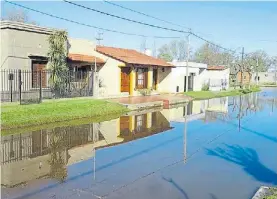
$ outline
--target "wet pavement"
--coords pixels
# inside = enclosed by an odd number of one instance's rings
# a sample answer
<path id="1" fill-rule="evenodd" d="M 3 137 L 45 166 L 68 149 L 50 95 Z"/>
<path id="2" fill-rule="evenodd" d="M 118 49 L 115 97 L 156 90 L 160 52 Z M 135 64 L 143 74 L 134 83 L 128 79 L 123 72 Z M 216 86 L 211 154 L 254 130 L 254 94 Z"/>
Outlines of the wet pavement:
<path id="1" fill-rule="evenodd" d="M 67 198 L 118 198 L 122 199 L 137 198 L 162 199 L 173 198 L 198 199 L 202 198 L 215 199 L 249 199 L 261 185 L 277 185 L 277 89 L 269 88 L 260 92 L 238 97 L 229 97 L 200 101 L 189 102 L 188 106 L 136 114 L 121 117 L 111 121 L 45 129 L 1 137 L 1 146 L 3 154 L 1 162 L 2 198 L 54 198 L 58 199 Z"/>

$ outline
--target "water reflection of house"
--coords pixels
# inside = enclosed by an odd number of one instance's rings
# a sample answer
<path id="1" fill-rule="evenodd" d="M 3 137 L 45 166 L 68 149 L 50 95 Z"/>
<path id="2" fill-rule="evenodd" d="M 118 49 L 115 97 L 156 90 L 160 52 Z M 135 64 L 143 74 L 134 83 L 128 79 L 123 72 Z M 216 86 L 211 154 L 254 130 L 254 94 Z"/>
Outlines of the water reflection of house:
<path id="1" fill-rule="evenodd" d="M 7 136 L 3 136 L 1 141 L 2 155 L 2 165 L 1 169 L 2 173 L 1 179 L 3 184 L 11 186 L 33 179 L 41 177 L 50 174 L 52 168 L 49 162 L 51 159 L 51 155 L 58 153 L 60 157 L 61 155 L 65 166 L 71 157 L 70 152 L 72 150 L 76 147 L 82 145 L 87 144 L 93 141 L 93 135 L 95 131 L 92 124 L 86 124 L 84 125 L 69 127 L 60 127 L 53 129 L 35 131 L 27 133 Z M 99 133 L 98 139 L 101 141 L 105 138 Z"/>
<path id="2" fill-rule="evenodd" d="M 52 173 L 58 168 L 53 168 L 54 163 L 51 165 L 54 155 L 59 154 L 64 165 L 58 165 L 62 168 L 75 163 L 95 156 L 95 149 L 119 144 L 148 136 L 171 129 L 169 121 L 159 112 L 154 112 L 137 115 L 123 116 L 117 119 L 100 123 L 86 124 L 76 126 L 60 127 L 52 129 L 42 130 L 21 134 L 11 135 L 3 137 L 1 143 L 2 153 L 1 168 L 2 174 L 1 179 L 3 185 L 12 186 L 28 181 L 45 176 L 56 176 Z"/>
<path id="3" fill-rule="evenodd" d="M 179 107 L 171 109 L 165 109 L 160 112 L 169 120 L 167 121 L 183 121 L 186 114 L 185 114 L 187 111 L 187 121 L 206 118 L 206 117 L 212 113 L 215 114 L 227 114 L 228 112 L 228 97 L 225 97 L 221 98 L 217 98 L 205 100 L 197 101 L 192 101 L 186 106 L 188 107 Z"/>

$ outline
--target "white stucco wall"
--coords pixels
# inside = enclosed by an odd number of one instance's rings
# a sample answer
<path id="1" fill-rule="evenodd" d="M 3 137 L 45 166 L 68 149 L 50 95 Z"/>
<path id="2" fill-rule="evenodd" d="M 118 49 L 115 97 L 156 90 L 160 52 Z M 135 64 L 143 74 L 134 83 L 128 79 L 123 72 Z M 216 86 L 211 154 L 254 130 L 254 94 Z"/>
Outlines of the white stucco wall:
<path id="1" fill-rule="evenodd" d="M 266 83 L 271 83 L 276 81 L 275 78 L 275 72 L 260 72 L 256 73 L 253 73 L 252 78 L 251 76 L 251 81 L 252 83 L 256 83 L 255 77 L 258 76 L 259 78 L 258 84 L 259 82 L 259 84 Z M 276 76 L 277 78 L 277 75 Z"/>
<path id="2" fill-rule="evenodd" d="M 208 65 L 199 63 L 189 62 L 188 74 L 191 75 L 192 73 L 194 74 L 193 89 L 195 91 L 201 91 L 202 87 L 204 83 L 210 81 L 211 85 L 209 90 L 217 91 L 222 89 L 221 84 L 221 79 L 226 80 L 227 84 L 226 89 L 230 88 L 229 87 L 229 69 L 223 70 L 207 70 L 207 66 Z M 178 85 L 179 87 L 179 92 L 184 92 L 185 88 L 184 89 L 186 73 L 186 62 L 171 62 L 177 67 L 172 69 L 171 80 L 167 82 L 171 83 L 170 84 L 171 89 L 167 89 L 173 91 L 171 92 L 176 92 L 176 89 Z M 213 86 L 215 85 L 221 85 L 219 86 Z"/>
<path id="3" fill-rule="evenodd" d="M 7 29 L 1 30 L 1 68 L 2 69 L 14 69 L 31 70 L 31 60 L 28 56 L 32 54 L 42 56 L 47 56 L 48 46 L 48 35 L 31 32 L 29 32 Z"/>
<path id="4" fill-rule="evenodd" d="M 164 71 L 163 73 L 162 68 L 158 68 L 158 76 L 157 78 L 158 82 L 157 91 L 160 92 L 174 92 L 174 87 L 172 87 L 172 68 L 168 67 L 164 67 Z"/>
<path id="5" fill-rule="evenodd" d="M 223 87 L 226 89 L 229 89 L 229 76 L 230 70 L 228 69 L 224 69 L 226 70 L 207 70 L 203 71 L 200 75 L 195 77 L 195 79 L 194 83 L 195 83 L 194 87 L 195 91 L 200 91 L 202 88 L 203 84 L 210 82 L 210 85 L 209 90 L 214 91 L 219 91 L 223 89 L 222 85 L 221 87 L 221 82 L 224 81 L 226 81 L 227 85 Z"/>

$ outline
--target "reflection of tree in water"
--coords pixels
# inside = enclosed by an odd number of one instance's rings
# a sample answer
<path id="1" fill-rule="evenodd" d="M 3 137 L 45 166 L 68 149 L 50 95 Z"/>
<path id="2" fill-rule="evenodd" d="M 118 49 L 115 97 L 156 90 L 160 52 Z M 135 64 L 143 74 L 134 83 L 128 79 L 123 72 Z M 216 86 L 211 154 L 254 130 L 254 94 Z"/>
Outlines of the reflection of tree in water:
<path id="1" fill-rule="evenodd" d="M 63 135 L 67 133 L 66 132 L 62 133 L 64 132 L 55 131 L 58 129 L 54 130 L 53 129 L 51 133 L 50 134 L 50 140 L 49 138 L 50 144 L 49 143 L 50 149 L 50 158 L 49 162 L 50 166 L 50 176 L 53 178 L 57 179 L 62 182 L 64 181 L 67 176 L 67 166 L 66 168 L 67 161 L 69 157 L 68 151 L 67 149 L 65 140 Z"/>
<path id="2" fill-rule="evenodd" d="M 227 149 L 225 149 L 218 147 L 213 150 L 209 149 L 207 149 L 207 154 L 210 155 L 222 158 L 223 159 L 236 164 L 242 167 L 244 170 L 246 172 L 257 180 L 261 182 L 277 185 L 277 174 L 272 170 L 268 168 L 260 162 L 259 158 L 256 151 L 250 148 L 244 148 L 237 145 L 234 146 L 230 145 L 225 145 Z"/>

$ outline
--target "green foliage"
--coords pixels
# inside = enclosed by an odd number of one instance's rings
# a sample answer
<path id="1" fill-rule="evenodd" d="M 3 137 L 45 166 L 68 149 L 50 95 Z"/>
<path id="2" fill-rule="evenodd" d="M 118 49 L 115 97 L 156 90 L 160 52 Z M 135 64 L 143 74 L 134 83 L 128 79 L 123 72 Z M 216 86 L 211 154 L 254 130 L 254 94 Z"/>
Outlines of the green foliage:
<path id="1" fill-rule="evenodd" d="M 209 91 L 209 84 L 203 84 L 202 87 L 202 89 L 200 90 L 205 91 Z"/>
<path id="2" fill-rule="evenodd" d="M 146 96 L 146 95 L 150 95 L 152 91 L 152 89 L 138 89 L 138 91 L 141 95 Z"/>
<path id="3" fill-rule="evenodd" d="M 67 159 L 69 155 L 65 144 L 65 140 L 63 136 L 62 135 L 57 133 L 53 130 L 52 131 L 50 135 L 50 158 L 49 162 L 50 166 L 50 176 L 62 182 L 66 179 L 67 175 L 67 167 L 66 167 L 68 159 Z"/>
<path id="4" fill-rule="evenodd" d="M 250 85 L 250 88 L 246 89 L 233 90 L 221 91 L 216 92 L 210 91 L 193 91 L 187 92 L 184 94 L 198 100 L 203 99 L 208 99 L 221 97 L 230 96 L 234 96 L 238 95 L 247 94 L 252 92 L 256 92 L 260 91 L 260 88 L 255 86 L 256 87 L 251 87 Z"/>
<path id="5" fill-rule="evenodd" d="M 277 188 L 270 188 L 269 191 L 270 191 L 270 195 L 269 196 L 265 196 L 264 199 L 277 199 Z"/>
<path id="6" fill-rule="evenodd" d="M 55 95 L 63 94 L 61 92 L 65 91 L 66 82 L 67 80 L 66 75 L 68 71 L 67 62 L 66 63 L 67 55 L 67 32 L 63 31 L 57 31 L 50 35 L 50 36 L 48 40 L 49 41 L 49 45 L 48 56 L 49 57 L 48 62 L 47 68 L 51 71 L 51 75 L 49 79 L 49 83 Z"/>

